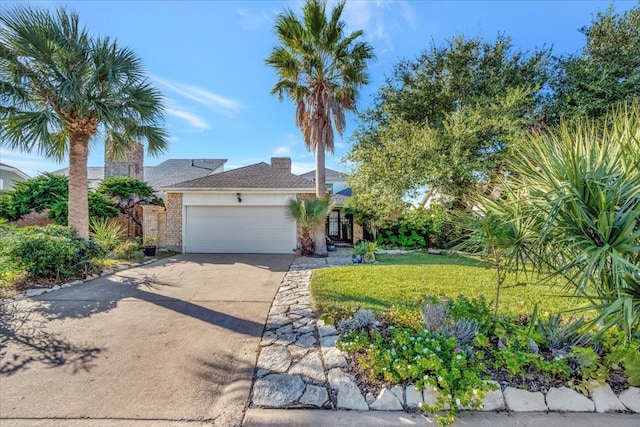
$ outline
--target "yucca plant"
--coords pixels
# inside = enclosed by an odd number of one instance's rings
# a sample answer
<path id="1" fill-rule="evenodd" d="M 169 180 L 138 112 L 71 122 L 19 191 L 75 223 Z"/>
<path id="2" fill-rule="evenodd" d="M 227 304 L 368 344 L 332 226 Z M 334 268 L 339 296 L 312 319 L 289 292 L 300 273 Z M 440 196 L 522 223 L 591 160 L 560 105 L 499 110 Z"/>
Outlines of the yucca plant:
<path id="1" fill-rule="evenodd" d="M 298 196 L 294 199 L 289 199 L 287 206 L 287 213 L 290 219 L 298 224 L 301 232 L 300 239 L 300 246 L 303 255 L 310 256 L 314 254 L 314 250 L 316 243 L 311 238 L 311 232 L 320 227 L 324 228 L 324 222 L 327 214 L 333 205 L 328 197 L 318 198 L 319 197 Z M 324 229 L 322 233 L 316 233 L 313 235 L 325 235 Z"/>
<path id="2" fill-rule="evenodd" d="M 565 279 L 568 288 L 578 296 L 589 300 L 600 315 L 596 320 L 607 328 L 615 325 L 625 329 L 629 339 L 640 324 L 640 108 L 637 102 L 618 108 L 604 127 L 593 123 L 562 124 L 559 128 L 544 135 L 533 136 L 518 149 L 512 169 L 518 179 L 516 185 L 527 194 L 528 214 L 535 224 L 537 238 L 535 242 L 536 266 L 542 271 L 551 271 L 550 278 L 561 277 Z"/>
<path id="3" fill-rule="evenodd" d="M 91 239 L 103 246 L 106 250 L 111 251 L 123 240 L 125 230 L 121 224 L 113 220 L 102 218 L 95 218 L 90 220 L 90 233 Z"/>

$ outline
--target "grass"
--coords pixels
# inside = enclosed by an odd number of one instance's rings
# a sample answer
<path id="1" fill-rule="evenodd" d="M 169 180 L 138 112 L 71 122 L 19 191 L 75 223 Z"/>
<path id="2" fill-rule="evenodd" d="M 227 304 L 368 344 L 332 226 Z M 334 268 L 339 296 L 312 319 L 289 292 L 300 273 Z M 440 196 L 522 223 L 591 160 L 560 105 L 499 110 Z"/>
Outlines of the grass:
<path id="1" fill-rule="evenodd" d="M 461 294 L 471 298 L 483 296 L 493 306 L 496 285 L 495 270 L 486 266 L 480 259 L 451 255 L 432 255 L 417 253 L 411 255 L 389 256 L 380 256 L 378 264 L 320 269 L 313 271 L 311 291 L 319 310 L 330 316 L 335 313 L 351 313 L 363 308 L 371 309 L 379 313 L 387 311 L 392 307 L 414 311 L 419 310 L 428 295 L 455 297 Z M 501 291 L 498 314 L 502 316 L 530 315 L 536 303 L 541 317 L 576 307 L 576 299 L 566 296 L 559 287 L 533 283 L 533 278 L 509 274 Z"/>

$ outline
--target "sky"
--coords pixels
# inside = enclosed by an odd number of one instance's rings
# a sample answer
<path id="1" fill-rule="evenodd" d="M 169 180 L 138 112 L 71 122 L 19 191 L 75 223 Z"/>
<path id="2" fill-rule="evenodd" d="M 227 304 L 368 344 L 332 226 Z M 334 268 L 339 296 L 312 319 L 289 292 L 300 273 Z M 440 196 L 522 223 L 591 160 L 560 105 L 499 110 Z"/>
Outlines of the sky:
<path id="1" fill-rule="evenodd" d="M 165 96 L 165 127 L 171 135 L 169 149 L 158 157 L 145 157 L 145 165 L 155 165 L 169 158 L 227 158 L 226 170 L 264 161 L 268 163 L 271 157 L 291 157 L 293 173 L 303 173 L 315 169 L 314 154 L 306 150 L 300 131 L 294 124 L 294 105 L 288 100 L 281 101 L 269 93 L 277 80 L 275 72 L 263 62 L 277 42 L 273 28 L 276 16 L 288 8 L 299 13 L 304 3 L 300 1 L 202 0 L 128 1 L 23 1 L 1 0 L 0 12 L 20 4 L 50 9 L 65 6 L 78 12 L 81 22 L 93 35 L 114 37 L 119 44 L 132 48 L 142 60 L 149 77 Z M 374 48 L 377 60 L 369 65 L 370 84 L 361 90 L 357 108 L 362 111 L 372 104 L 374 95 L 399 61 L 416 58 L 433 43 L 440 45 L 459 34 L 493 40 L 499 34 L 510 36 L 515 47 L 523 51 L 530 51 L 543 46 L 552 47 L 554 55 L 577 53 L 583 46 L 586 38 L 577 29 L 589 24 L 598 11 L 606 10 L 611 2 L 598 0 L 426 1 L 348 0 L 343 15 L 348 31 L 364 30 L 363 38 Z M 0 161 L 19 168 L 31 176 L 69 166 L 66 160 L 61 163 L 39 157 L 34 153 L 16 153 L 0 147 Z M 337 137 L 335 155 L 327 154 L 326 167 L 348 173 L 349 165 L 341 162 L 352 143 L 351 134 L 357 127 L 357 117 L 348 114 L 347 128 L 342 138 Z M 98 141 L 90 150 L 89 166 L 102 166 L 104 162 L 103 145 Z M 613 2 L 618 13 L 636 6 L 637 0 L 618 1 Z"/>

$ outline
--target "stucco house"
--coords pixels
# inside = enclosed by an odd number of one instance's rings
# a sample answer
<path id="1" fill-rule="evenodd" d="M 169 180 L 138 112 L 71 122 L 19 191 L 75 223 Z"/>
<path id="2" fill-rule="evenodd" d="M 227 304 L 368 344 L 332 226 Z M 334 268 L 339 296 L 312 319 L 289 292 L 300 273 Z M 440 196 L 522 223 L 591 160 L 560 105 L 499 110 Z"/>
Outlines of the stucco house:
<path id="1" fill-rule="evenodd" d="M 17 168 L 4 163 L 0 163 L 0 193 L 9 191 L 13 190 L 15 183 L 23 181 L 30 179 L 28 175 Z"/>
<path id="2" fill-rule="evenodd" d="M 297 245 L 296 224 L 288 218 L 286 210 L 287 201 L 299 194 L 312 194 L 316 191 L 313 182 L 291 173 L 291 158 L 271 158 L 271 165 L 263 162 L 163 187 L 166 209 L 166 247 L 171 250 L 186 253 L 290 253 Z"/>

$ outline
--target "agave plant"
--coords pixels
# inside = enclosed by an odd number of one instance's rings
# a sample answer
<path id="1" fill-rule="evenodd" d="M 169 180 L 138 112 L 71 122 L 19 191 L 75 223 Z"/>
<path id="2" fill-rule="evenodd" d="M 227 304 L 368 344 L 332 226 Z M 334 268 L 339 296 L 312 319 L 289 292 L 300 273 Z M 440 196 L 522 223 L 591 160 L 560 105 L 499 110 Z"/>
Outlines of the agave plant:
<path id="1" fill-rule="evenodd" d="M 104 218 L 95 219 L 95 218 L 90 220 L 90 233 L 91 239 L 103 246 L 106 250 L 111 251 L 123 240 L 125 230 L 119 222 Z"/>

